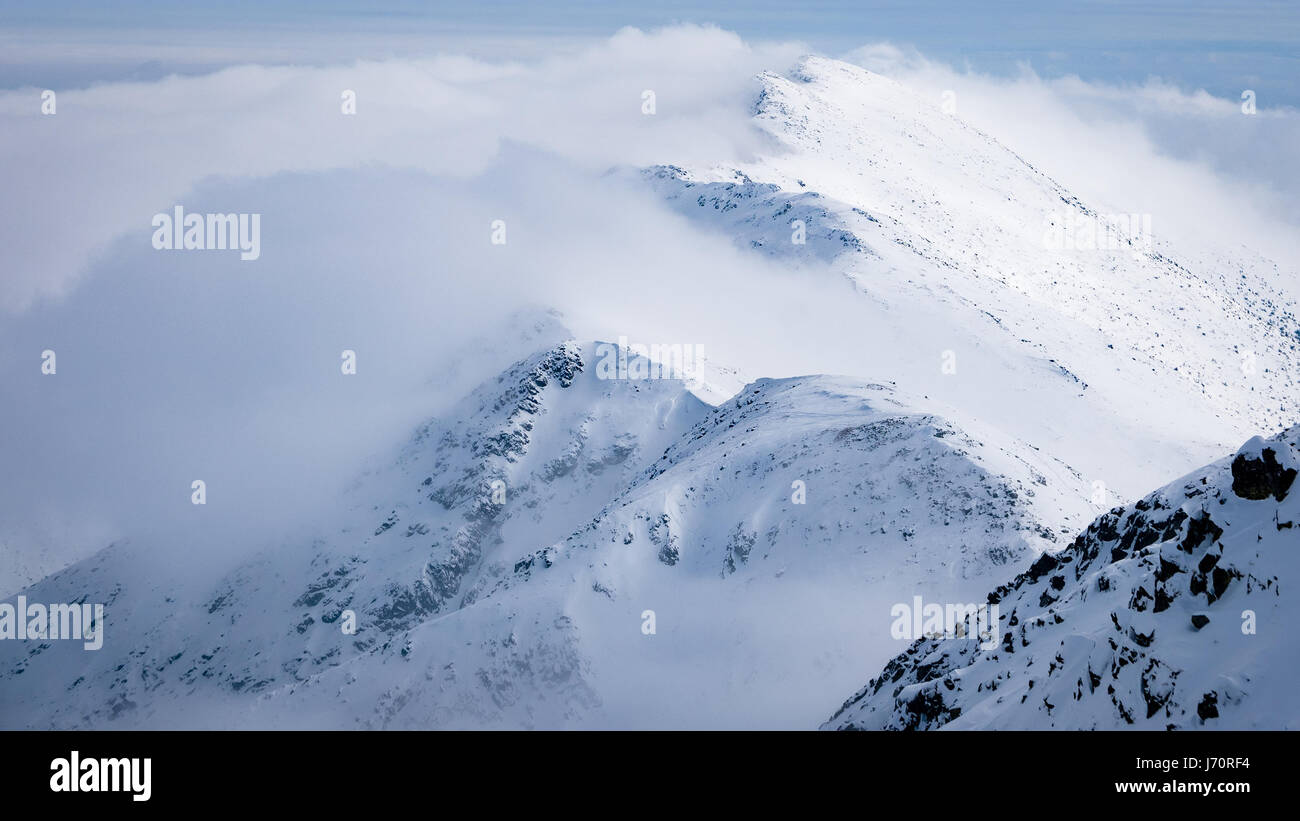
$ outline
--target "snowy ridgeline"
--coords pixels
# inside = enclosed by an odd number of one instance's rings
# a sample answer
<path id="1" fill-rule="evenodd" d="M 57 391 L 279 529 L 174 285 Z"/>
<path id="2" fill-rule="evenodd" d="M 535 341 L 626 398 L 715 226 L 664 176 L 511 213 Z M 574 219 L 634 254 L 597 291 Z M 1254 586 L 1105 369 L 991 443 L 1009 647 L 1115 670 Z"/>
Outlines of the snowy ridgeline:
<path id="1" fill-rule="evenodd" d="M 220 581 L 198 602 L 173 601 L 166 582 L 126 573 L 132 546 L 121 543 L 36 585 L 27 595 L 54 602 L 73 593 L 107 603 L 108 629 L 103 651 L 81 654 L 55 641 L 39 646 L 1 643 L 3 715 L 8 726 L 697 726 L 816 726 L 830 706 L 896 651 L 889 629 L 891 604 L 903 598 L 972 599 L 1061 538 L 1035 518 L 1035 497 L 1053 508 L 1044 474 L 1055 467 L 1018 441 L 976 441 L 939 417 L 909 411 L 888 386 L 820 376 L 758 381 L 716 409 L 695 398 L 679 380 L 600 379 L 591 365 L 597 346 L 565 342 L 523 360 L 473 393 L 448 417 L 423 426 L 387 467 L 364 478 L 333 532 L 274 547 Z"/>
<path id="2" fill-rule="evenodd" d="M 790 76 L 764 75 L 754 119 L 781 147 L 743 167 L 646 169 L 637 175 L 672 208 L 803 275 L 831 271 L 871 345 L 850 375 L 771 378 L 767 362 L 692 363 L 692 380 L 669 378 L 631 354 L 602 369 L 609 348 L 578 341 L 552 317 L 518 318 L 486 344 L 507 367 L 482 367 L 480 386 L 378 461 L 328 516 L 210 580 L 178 582 L 154 545 L 122 541 L 29 587 L 28 601 L 104 604 L 105 631 L 99 651 L 60 641 L 0 641 L 0 727 L 962 727 L 1296 727 L 1296 709 L 1281 696 L 1296 668 L 1287 638 L 1286 570 L 1296 561 L 1295 429 L 1087 524 L 1098 513 L 1295 416 L 1297 326 L 1292 303 L 1268 284 L 1271 263 L 1248 253 L 1148 237 L 1096 247 L 1053 241 L 1063 226 L 1105 217 L 999 144 L 887 79 L 837 62 L 811 58 Z M 993 640 L 899 638 L 897 608 L 916 602 L 993 604 Z M 962 357 L 960 371 L 940 367 L 945 347 Z"/>
<path id="3" fill-rule="evenodd" d="M 366 477 L 336 533 L 272 549 L 215 584 L 208 599 L 188 605 L 122 573 L 130 545 L 116 545 L 28 590 L 32 600 L 57 601 L 72 592 L 108 603 L 109 633 L 102 650 L 90 654 L 57 642 L 0 644 L 6 726 L 815 726 L 858 678 L 873 680 L 825 726 L 923 728 L 942 726 L 1201 726 L 1278 726 L 1294 721 L 1285 698 L 1286 607 L 1279 584 L 1294 556 L 1296 429 L 1267 443 L 1255 438 L 1238 455 L 1099 519 L 1063 551 L 1033 513 L 1053 492 L 1033 449 L 1011 442 L 977 442 L 939 417 L 910 412 L 888 387 L 823 376 L 758 381 L 716 409 L 696 400 L 677 380 L 601 380 L 588 365 L 595 347 L 567 342 L 522 361 L 472 394 L 448 419 L 423 426 L 387 468 Z M 917 641 L 898 657 L 894 608 L 914 598 L 995 604 L 996 640 L 982 650 L 978 638 Z"/>

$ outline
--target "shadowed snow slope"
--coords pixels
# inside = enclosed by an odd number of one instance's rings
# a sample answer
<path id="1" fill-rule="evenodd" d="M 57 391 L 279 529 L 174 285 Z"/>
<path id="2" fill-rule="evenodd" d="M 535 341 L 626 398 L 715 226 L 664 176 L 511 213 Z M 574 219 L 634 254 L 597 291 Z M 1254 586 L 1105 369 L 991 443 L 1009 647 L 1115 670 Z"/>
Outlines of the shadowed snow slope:
<path id="1" fill-rule="evenodd" d="M 1099 517 L 1066 551 L 1040 557 L 1029 570 L 987 595 L 1000 606 L 999 646 L 983 649 L 969 639 L 921 640 L 911 645 L 836 713 L 824 727 L 839 729 L 1064 729 L 1172 728 L 1297 729 L 1300 717 L 1293 690 L 1295 644 L 1291 629 L 1299 616 L 1290 588 L 1300 572 L 1300 495 L 1293 486 L 1300 464 L 1300 426 L 1267 440 L 1252 438 L 1235 455 L 1193 473 L 1136 502 Z"/>

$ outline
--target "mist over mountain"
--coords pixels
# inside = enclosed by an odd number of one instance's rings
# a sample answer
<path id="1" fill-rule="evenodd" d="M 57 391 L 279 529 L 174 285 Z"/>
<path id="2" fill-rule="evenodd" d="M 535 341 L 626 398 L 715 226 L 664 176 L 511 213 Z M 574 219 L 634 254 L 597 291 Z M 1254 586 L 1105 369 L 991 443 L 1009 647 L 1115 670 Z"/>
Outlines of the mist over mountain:
<path id="1" fill-rule="evenodd" d="M 86 189 L 42 195 L 48 177 L 29 169 L 14 188 L 71 210 L 32 209 L 3 229 L 24 265 L 1 289 L 7 406 L 2 592 L 32 602 L 103 603 L 103 648 L 56 640 L 0 641 L 0 727 L 17 728 L 956 728 L 1295 727 L 1284 693 L 1296 663 L 1284 633 L 1293 552 L 1300 327 L 1282 217 L 1233 232 L 1195 210 L 1148 211 L 1091 178 L 1079 190 L 1057 154 L 1042 162 L 965 118 L 912 67 L 915 87 L 853 64 L 694 26 L 649 33 L 626 30 L 602 45 L 531 67 L 446 58 L 313 69 L 256 66 L 78 90 L 60 97 L 60 114 L 123 127 L 106 138 L 23 120 L 8 139 L 28 161 L 44 139 L 85 160 Z M 193 213 L 258 212 L 261 256 L 154 250 L 149 219 L 180 201 Z M 995 636 L 899 636 L 897 608 L 917 602 L 998 605 Z M 151 121 L 161 98 L 182 110 L 164 122 L 192 147 L 147 180 L 93 158 L 112 150 L 146 161 L 132 118 Z M 243 145 L 194 100 L 235 98 L 251 107 Z M 1221 180 L 1172 158 L 1165 193 L 1182 180 Z M 341 88 L 356 88 L 356 119 L 337 113 Z M 74 226 L 58 247 L 33 240 L 66 221 Z M 309 144 L 284 136 L 286 119 L 321 136 Z M 57 374 L 37 370 L 44 349 L 58 352 Z M 18 92 L 5 92 L 0 111 L 17 120 Z M 90 207 L 85 192 L 102 191 L 115 208 Z"/>

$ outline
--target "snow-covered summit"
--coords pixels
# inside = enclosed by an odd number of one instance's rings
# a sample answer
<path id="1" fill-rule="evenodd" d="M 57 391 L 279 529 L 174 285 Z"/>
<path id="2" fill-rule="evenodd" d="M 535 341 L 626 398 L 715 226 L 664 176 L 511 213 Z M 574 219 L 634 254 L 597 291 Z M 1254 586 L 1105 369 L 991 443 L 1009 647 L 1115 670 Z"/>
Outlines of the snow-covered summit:
<path id="1" fill-rule="evenodd" d="M 972 436 L 936 415 L 913 411 L 891 386 L 826 375 L 757 381 L 717 408 L 702 403 L 677 379 L 602 378 L 598 360 L 607 347 L 557 339 L 485 381 L 448 413 L 421 426 L 387 465 L 362 478 L 331 521 L 304 528 L 301 539 L 273 546 L 188 597 L 175 598 L 165 577 L 133 574 L 129 545 L 116 545 L 26 591 L 32 600 L 76 596 L 107 603 L 108 629 L 104 649 L 90 654 L 65 646 L 0 645 L 0 713 L 6 726 L 670 726 L 749 726 L 760 712 L 772 726 L 809 726 L 832 699 L 890 655 L 885 614 L 901 588 L 937 597 L 974 595 L 1062 538 L 1044 517 L 1060 505 L 1044 476 L 1061 468 L 1013 438 Z"/>
<path id="2" fill-rule="evenodd" d="M 735 238 L 739 245 L 794 267 L 825 264 L 857 286 L 862 316 L 888 345 L 889 356 L 873 363 L 872 377 L 949 403 L 956 420 L 991 422 L 1053 452 L 1082 474 L 1131 496 L 1195 464 L 1260 431 L 1276 431 L 1294 422 L 1300 403 L 1300 326 L 1292 286 L 1296 276 L 1207 226 L 1192 236 L 1172 236 L 1160 214 L 1133 214 L 1125 203 L 1088 202 L 987 134 L 899 83 L 847 63 L 812 56 L 788 74 L 764 73 L 753 122 L 771 137 L 772 149 L 747 163 L 712 166 L 663 165 L 644 172 L 648 182 L 680 213 Z M 1143 466 L 1111 458 L 1135 440 L 1145 442 Z M 942 378 L 937 362 L 947 349 L 963 364 L 956 378 Z M 966 381 L 967 367 L 980 369 L 979 382 Z"/>

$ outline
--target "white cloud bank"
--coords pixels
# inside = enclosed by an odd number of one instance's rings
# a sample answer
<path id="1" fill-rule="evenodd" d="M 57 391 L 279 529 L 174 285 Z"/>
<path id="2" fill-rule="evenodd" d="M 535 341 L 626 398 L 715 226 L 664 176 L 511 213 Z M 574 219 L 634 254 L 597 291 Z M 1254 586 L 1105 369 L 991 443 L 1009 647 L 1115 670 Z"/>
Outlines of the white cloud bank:
<path id="1" fill-rule="evenodd" d="M 104 85 L 58 94 L 58 114 L 41 116 L 39 88 L 0 94 L 0 151 L 7 181 L 0 199 L 0 246 L 7 250 L 0 286 L 0 447 L 8 469 L 0 484 L 0 536 L 15 550 L 52 542 L 58 523 L 80 522 L 51 565 L 127 534 L 197 558 L 290 537 L 369 454 L 383 450 L 468 385 L 430 382 L 470 337 L 493 332 L 512 311 L 534 303 L 561 308 L 580 333 L 701 343 L 720 360 L 759 347 L 773 374 L 850 370 L 853 353 L 880 345 L 851 313 L 842 287 L 778 270 L 719 236 L 706 236 L 606 170 L 615 166 L 743 160 L 766 145 L 748 121 L 758 71 L 789 68 L 803 50 L 797 44 L 749 44 L 717 28 L 683 27 L 648 33 L 627 29 L 593 46 L 528 60 L 438 57 L 315 68 L 233 67 L 202 77 Z M 925 90 L 957 89 L 959 112 L 1059 179 L 1125 211 L 1224 213 L 1223 229 L 1295 266 L 1278 231 L 1296 192 L 1266 171 L 1233 163 L 1245 137 L 1224 103 L 1148 85 L 1134 92 L 1030 77 L 999 83 L 877 48 L 854 56 Z M 237 254 L 156 252 L 150 246 L 152 216 L 179 203 L 189 211 L 261 213 L 262 256 L 242 263 Z M 197 529 L 188 486 L 195 477 L 209 482 L 209 504 Z M 1294 112 L 1263 112 L 1252 128 L 1295 129 Z M 38 356 L 47 347 L 59 352 L 59 377 L 41 377 Z M 356 381 L 337 376 L 342 349 L 359 351 Z M 494 219 L 507 221 L 508 244 L 488 243 Z M 357 92 L 357 115 L 340 114 L 342 90 Z M 1279 150 L 1257 155 L 1294 168 L 1294 157 Z M 655 91 L 656 114 L 641 113 L 646 89 Z M 1201 133 L 1173 145 L 1181 122 Z"/>
<path id="2" fill-rule="evenodd" d="M 460 176 L 477 174 L 488 165 L 504 139 L 535 146 L 597 171 L 616 164 L 742 157 L 757 146 L 745 118 L 757 71 L 791 63 L 800 53 L 794 45 L 749 46 L 732 34 L 709 28 L 685 27 L 648 34 L 629 28 L 592 47 L 530 62 L 492 62 L 452 56 L 318 68 L 238 66 L 200 77 L 171 77 L 150 83 L 117 83 L 58 94 L 56 115 L 41 115 L 40 88 L 0 94 L 0 152 L 6 166 L 6 188 L 0 204 L 0 244 L 10 250 L 10 265 L 0 285 L 0 309 L 20 310 L 45 297 L 63 295 L 113 238 L 140 232 L 154 214 L 181 200 L 198 181 L 213 175 L 239 178 L 382 165 Z M 342 91 L 356 92 L 357 115 L 341 114 Z M 656 116 L 642 115 L 643 91 L 656 92 Z"/>

